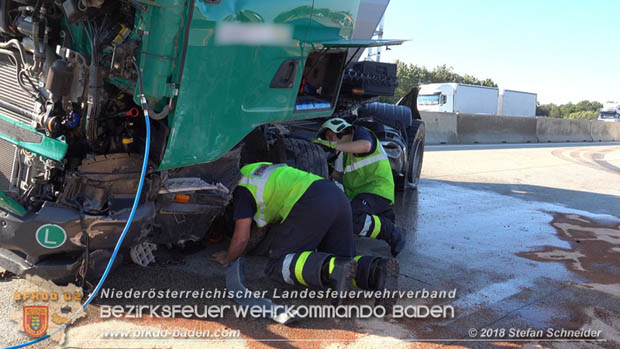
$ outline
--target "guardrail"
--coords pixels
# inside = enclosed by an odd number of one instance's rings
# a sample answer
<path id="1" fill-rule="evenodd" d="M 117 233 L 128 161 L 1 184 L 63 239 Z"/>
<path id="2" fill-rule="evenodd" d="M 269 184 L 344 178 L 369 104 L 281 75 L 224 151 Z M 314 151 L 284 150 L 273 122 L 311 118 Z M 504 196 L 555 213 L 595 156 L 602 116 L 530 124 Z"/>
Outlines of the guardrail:
<path id="1" fill-rule="evenodd" d="M 540 117 L 519 117 L 436 112 L 420 112 L 426 128 L 426 144 L 518 143 L 573 142 L 620 141 L 620 123 L 605 122 L 595 120 L 563 119 Z"/>

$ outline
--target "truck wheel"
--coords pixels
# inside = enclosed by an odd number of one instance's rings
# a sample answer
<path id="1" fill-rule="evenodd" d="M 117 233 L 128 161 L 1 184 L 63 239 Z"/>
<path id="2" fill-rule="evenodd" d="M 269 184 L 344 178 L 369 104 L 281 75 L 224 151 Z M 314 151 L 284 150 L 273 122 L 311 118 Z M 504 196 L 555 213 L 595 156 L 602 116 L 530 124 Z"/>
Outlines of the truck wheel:
<path id="1" fill-rule="evenodd" d="M 407 130 L 408 138 L 413 140 L 411 146 L 408 150 L 408 160 L 407 169 L 405 177 L 406 179 L 404 185 L 406 189 L 416 189 L 419 183 L 423 161 L 425 136 L 425 126 L 423 121 L 419 120 L 412 120 L 412 126 Z"/>
<path id="2" fill-rule="evenodd" d="M 275 144 L 273 150 L 274 158 L 271 162 L 278 163 L 283 163 L 301 170 L 315 174 L 324 178 L 328 178 L 327 155 L 320 146 L 305 140 L 292 138 L 280 138 Z"/>

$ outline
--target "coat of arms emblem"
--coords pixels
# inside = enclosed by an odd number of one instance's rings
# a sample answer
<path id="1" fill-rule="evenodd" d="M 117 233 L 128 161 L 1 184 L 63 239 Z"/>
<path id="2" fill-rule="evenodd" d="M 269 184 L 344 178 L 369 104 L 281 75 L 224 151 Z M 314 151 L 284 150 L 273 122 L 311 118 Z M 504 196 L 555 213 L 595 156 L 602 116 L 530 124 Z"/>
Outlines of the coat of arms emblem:
<path id="1" fill-rule="evenodd" d="M 36 338 L 43 336 L 47 332 L 48 326 L 48 315 L 49 313 L 48 306 L 23 306 L 23 326 L 26 333 L 30 336 Z"/>

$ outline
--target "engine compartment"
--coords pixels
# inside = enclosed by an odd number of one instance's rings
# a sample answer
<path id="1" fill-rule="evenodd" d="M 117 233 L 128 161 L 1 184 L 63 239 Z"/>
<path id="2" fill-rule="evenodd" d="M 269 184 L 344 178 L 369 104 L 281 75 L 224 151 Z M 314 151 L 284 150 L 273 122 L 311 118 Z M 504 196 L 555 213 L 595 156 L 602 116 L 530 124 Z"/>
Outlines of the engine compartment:
<path id="1" fill-rule="evenodd" d="M 25 148 L 12 146 L 9 142 L 1 141 L 3 182 L 1 189 L 29 211 L 36 212 L 47 201 L 56 201 L 71 178 L 80 175 L 79 168 L 86 160 L 104 154 L 126 153 L 137 154 L 144 150 L 145 124 L 133 97 L 137 73 L 134 67 L 141 34 L 133 32 L 136 10 L 142 6 L 134 1 L 77 0 L 54 1 L 46 0 L 0 1 L 0 77 L 0 112 L 5 128 L 14 127 L 6 131 L 12 138 L 19 125 L 66 145 L 67 152 L 61 160 L 49 159 Z M 95 213 L 102 213 L 110 208 L 101 204 Z"/>

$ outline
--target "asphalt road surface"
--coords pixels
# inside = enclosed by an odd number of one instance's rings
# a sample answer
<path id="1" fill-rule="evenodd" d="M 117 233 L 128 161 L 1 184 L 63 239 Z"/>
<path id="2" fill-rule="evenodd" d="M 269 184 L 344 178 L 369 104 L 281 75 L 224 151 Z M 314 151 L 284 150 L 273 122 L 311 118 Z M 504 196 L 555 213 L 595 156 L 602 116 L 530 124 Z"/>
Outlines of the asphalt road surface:
<path id="1" fill-rule="evenodd" d="M 187 348 L 208 345 L 216 347 L 373 347 L 377 346 L 396 347 L 451 345 L 468 347 L 540 345 L 547 347 L 617 347 L 620 343 L 620 143 L 570 143 L 566 144 L 441 146 L 428 146 L 425 153 L 422 179 L 419 189 L 399 195 L 395 206 L 398 222 L 410 230 L 405 251 L 398 258 L 401 264 L 401 290 L 419 291 L 417 297 L 404 297 L 397 302 L 404 310 L 435 306 L 446 311 L 439 316 L 390 318 L 307 319 L 285 326 L 263 319 L 240 319 L 229 313 L 222 318 L 196 319 L 174 318 L 100 319 L 100 311 L 105 305 L 150 304 L 203 304 L 234 305 L 228 299 L 148 301 L 100 299 L 88 311 L 88 317 L 70 328 L 64 345 L 72 347 L 115 348 L 162 347 Z M 224 269 L 206 260 L 209 255 L 224 246 L 212 245 L 179 258 L 169 258 L 170 264 L 144 268 L 127 264 L 110 276 L 104 287 L 117 290 L 167 290 L 225 289 Z M 246 286 L 253 290 L 264 290 L 271 296 L 275 285 L 263 277 L 264 258 L 250 256 L 246 264 Z M 181 340 L 152 337 L 162 329 L 170 332 L 196 329 L 240 334 L 235 338 L 198 338 L 187 335 Z M 1 319 L 0 344 L 16 344 L 26 339 L 16 329 L 15 323 Z M 0 307 L 9 307 L 13 291 L 23 286 L 24 280 L 13 278 L 0 283 Z M 358 240 L 358 250 L 384 256 L 389 254 L 388 246 L 378 241 Z M 326 300 L 274 299 L 280 305 L 329 304 Z M 138 335 L 130 338 L 103 338 L 103 333 L 124 329 Z M 576 330 L 590 331 L 590 341 L 576 341 Z M 372 299 L 350 300 L 353 305 L 373 305 Z M 447 291 L 444 298 L 430 298 L 433 291 Z M 448 290 L 457 293 L 452 299 Z M 139 334 L 151 333 L 151 338 Z"/>

